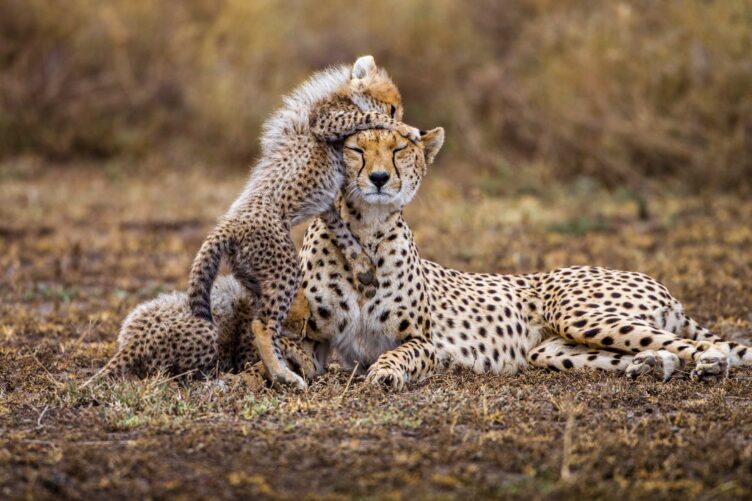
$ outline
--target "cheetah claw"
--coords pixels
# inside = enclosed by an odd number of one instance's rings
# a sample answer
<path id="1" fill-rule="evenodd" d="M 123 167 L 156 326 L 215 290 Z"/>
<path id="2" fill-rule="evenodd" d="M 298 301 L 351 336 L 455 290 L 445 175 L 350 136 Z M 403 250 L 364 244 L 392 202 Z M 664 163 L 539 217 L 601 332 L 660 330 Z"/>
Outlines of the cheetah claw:
<path id="1" fill-rule="evenodd" d="M 316 369 L 314 360 L 312 355 L 303 350 L 297 343 L 287 338 L 282 338 L 279 340 L 283 353 L 283 355 L 287 362 L 295 367 L 302 376 L 308 380 L 312 380 L 316 374 Z"/>
<path id="2" fill-rule="evenodd" d="M 289 374 L 270 375 L 267 371 L 267 374 L 273 385 L 277 383 L 282 383 L 293 386 L 302 391 L 306 390 L 308 386 L 304 379 L 300 375 L 296 374 L 288 369 Z"/>
<path id="3" fill-rule="evenodd" d="M 420 130 L 414 127 L 408 125 L 402 124 L 402 126 L 397 128 L 397 132 L 404 137 L 415 143 L 421 140 Z"/>
<path id="4" fill-rule="evenodd" d="M 372 385 L 384 386 L 398 390 L 402 390 L 404 387 L 404 378 L 402 372 L 387 366 L 377 367 L 378 363 L 369 370 L 365 380 Z"/>
<path id="5" fill-rule="evenodd" d="M 719 351 L 711 349 L 703 353 L 692 371 L 690 376 L 693 381 L 701 381 L 720 380 L 726 378 L 729 372 L 729 364 L 728 357 Z"/>
<path id="6" fill-rule="evenodd" d="M 655 351 L 649 350 L 638 353 L 634 356 L 630 364 L 625 371 L 626 375 L 633 380 L 644 374 L 653 373 L 664 382 L 670 380 L 675 370 L 681 366 L 681 362 L 678 356 L 666 350 L 661 350 Z"/>

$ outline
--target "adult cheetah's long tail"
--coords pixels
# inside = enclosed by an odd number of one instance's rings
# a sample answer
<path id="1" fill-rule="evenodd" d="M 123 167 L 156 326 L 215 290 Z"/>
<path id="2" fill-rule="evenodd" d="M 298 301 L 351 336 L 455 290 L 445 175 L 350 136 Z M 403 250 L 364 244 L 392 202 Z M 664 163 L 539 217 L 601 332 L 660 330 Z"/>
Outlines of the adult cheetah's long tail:
<path id="1" fill-rule="evenodd" d="M 190 273 L 188 293 L 190 308 L 194 316 L 213 322 L 211 308 L 211 290 L 221 262 L 222 256 L 228 252 L 231 243 L 225 234 L 218 228 L 205 240 L 195 258 Z"/>
<path id="2" fill-rule="evenodd" d="M 116 375 L 120 375 L 126 373 L 128 369 L 128 364 L 124 356 L 127 346 L 119 349 L 113 357 L 95 374 L 80 387 L 82 389 L 88 386 L 95 381 L 107 376 Z"/>

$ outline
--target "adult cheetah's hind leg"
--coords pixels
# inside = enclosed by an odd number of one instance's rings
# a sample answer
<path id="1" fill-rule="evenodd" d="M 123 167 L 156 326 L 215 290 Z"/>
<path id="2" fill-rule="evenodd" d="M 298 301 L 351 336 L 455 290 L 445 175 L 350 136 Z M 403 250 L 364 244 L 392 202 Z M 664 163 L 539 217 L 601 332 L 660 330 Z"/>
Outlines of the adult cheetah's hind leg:
<path id="1" fill-rule="evenodd" d="M 530 352 L 527 358 L 529 363 L 536 367 L 559 371 L 582 369 L 595 369 L 613 372 L 625 373 L 632 378 L 649 373 L 665 382 L 671 378 L 677 368 L 681 367 L 681 362 L 677 356 L 664 350 L 641 352 L 635 356 L 608 350 L 592 349 L 580 344 L 573 343 L 557 337 L 548 339 Z"/>
<path id="2" fill-rule="evenodd" d="M 528 353 L 527 360 L 533 366 L 558 371 L 572 370 L 588 368 L 609 371 L 625 371 L 632 359 L 631 355 L 604 350 L 590 349 L 583 345 L 570 342 L 555 336 L 544 341 Z"/>
<path id="3" fill-rule="evenodd" d="M 715 379 L 725 377 L 728 373 L 728 353 L 725 353 L 711 342 L 683 338 L 671 332 L 657 328 L 643 320 L 626 315 L 612 314 L 594 314 L 594 315 L 574 317 L 565 326 L 562 335 L 593 348 L 615 350 L 636 354 L 641 352 L 665 350 L 676 355 L 684 362 L 696 362 L 701 371 L 694 370 L 695 379 Z"/>
<path id="4" fill-rule="evenodd" d="M 305 340 L 301 342 L 297 343 L 287 338 L 280 338 L 281 351 L 286 360 L 302 373 L 307 379 L 312 380 L 317 373 L 317 366 L 313 351 L 313 344 L 309 343 Z M 260 360 L 254 363 L 249 362 L 243 367 L 241 372 L 247 380 L 251 381 L 254 388 L 260 388 L 265 380 L 273 380 L 263 363 Z"/>
<path id="5" fill-rule="evenodd" d="M 692 372 L 692 379 L 716 379 L 725 377 L 731 367 L 752 365 L 752 348 L 738 343 L 728 341 L 716 335 L 693 319 L 684 313 L 682 305 L 678 301 L 671 305 L 658 309 L 653 313 L 655 325 L 659 328 L 672 332 L 684 338 L 711 343 L 714 349 L 703 354 Z"/>
<path id="6" fill-rule="evenodd" d="M 313 351 L 313 346 L 310 344 L 310 350 L 306 350 L 306 346 L 301 342 L 296 342 L 286 337 L 281 337 L 279 341 L 282 354 L 287 361 L 303 376 L 308 380 L 312 380 L 315 376 L 317 372 Z"/>

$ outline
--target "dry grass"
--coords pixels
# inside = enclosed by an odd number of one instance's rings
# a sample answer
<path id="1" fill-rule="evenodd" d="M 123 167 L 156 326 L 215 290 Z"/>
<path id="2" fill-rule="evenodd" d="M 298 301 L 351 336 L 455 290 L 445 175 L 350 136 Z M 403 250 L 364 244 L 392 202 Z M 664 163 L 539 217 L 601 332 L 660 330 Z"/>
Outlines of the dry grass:
<path id="1" fill-rule="evenodd" d="M 663 384 L 596 373 L 567 374 L 532 371 L 512 378 L 448 373 L 397 394 L 375 389 L 341 371 L 332 371 L 304 394 L 290 390 L 253 390 L 242 377 L 227 377 L 221 382 L 180 384 L 157 377 L 143 381 L 110 383 L 82 391 L 79 384 L 113 352 L 118 324 L 132 306 L 164 289 L 184 288 L 189 262 L 216 214 L 221 214 L 243 182 L 240 174 L 217 179 L 206 170 L 171 171 L 97 166 L 56 169 L 48 165 L 5 163 L 0 169 L 0 277 L 0 495 L 9 498 L 91 497 L 148 497 L 411 498 L 580 498 L 584 496 L 623 498 L 749 497 L 752 492 L 752 410 L 749 370 L 736 370 L 730 380 L 711 386 L 679 379 Z M 655 198 L 652 221 L 640 221 L 633 200 L 596 191 L 548 190 L 537 196 L 493 197 L 479 184 L 460 184 L 432 174 L 407 214 L 424 255 L 456 268 L 517 273 L 582 262 L 645 271 L 663 280 L 698 319 L 728 338 L 752 334 L 752 254 L 752 202 L 736 196 Z"/>
<path id="2" fill-rule="evenodd" d="M 181 158 L 221 159 L 233 165 L 246 165 L 257 151 L 259 126 L 282 96 L 314 70 L 370 52 L 391 71 L 404 93 L 408 120 L 422 127 L 445 125 L 451 139 L 447 153 L 518 188 L 520 179 L 569 179 L 583 175 L 613 186 L 626 184 L 640 190 L 646 179 L 673 179 L 698 190 L 749 187 L 752 176 L 752 69 L 748 55 L 752 50 L 752 8 L 747 0 L 688 0 L 599 2 L 591 0 L 471 0 L 384 0 L 379 2 L 230 0 L 193 0 L 174 3 L 155 0 L 126 0 L 49 2 L 44 0 L 0 0 L 0 156 L 28 153 L 59 159 L 129 156 L 139 158 L 167 149 Z"/>

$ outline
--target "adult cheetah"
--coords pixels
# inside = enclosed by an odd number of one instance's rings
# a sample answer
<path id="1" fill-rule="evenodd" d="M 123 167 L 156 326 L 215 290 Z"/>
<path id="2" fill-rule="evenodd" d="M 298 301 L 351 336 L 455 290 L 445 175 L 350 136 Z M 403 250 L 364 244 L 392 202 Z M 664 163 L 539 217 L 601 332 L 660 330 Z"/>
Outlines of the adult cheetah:
<path id="1" fill-rule="evenodd" d="M 645 274 L 594 267 L 574 267 L 524 275 L 479 274 L 456 271 L 419 258 L 413 236 L 401 213 L 402 207 L 412 199 L 426 170 L 443 143 L 443 132 L 438 129 L 423 136 L 424 140 L 416 145 L 389 131 L 361 131 L 344 141 L 348 183 L 339 204 L 341 217 L 376 263 L 376 295 L 366 296 L 348 273 L 348 265 L 323 221 L 315 219 L 307 231 L 301 253 L 304 272 L 302 286 L 312 309 L 306 333 L 338 351 L 346 366 L 368 369 L 367 380 L 399 387 L 429 375 L 437 365 L 459 365 L 478 372 L 515 373 L 529 365 L 560 370 L 588 367 L 623 372 L 633 377 L 650 372 L 667 381 L 682 362 L 694 362 L 693 377 L 702 379 L 727 376 L 729 367 L 752 362 L 752 349 L 719 339 L 692 320 L 664 286 Z"/>
<path id="2" fill-rule="evenodd" d="M 261 142 L 261 155 L 243 191 L 202 245 L 193 263 L 189 283 L 190 306 L 194 315 L 207 324 L 211 323 L 211 288 L 223 255 L 227 256 L 233 274 L 241 284 L 260 298 L 251 336 L 263 362 L 273 378 L 305 388 L 305 380 L 287 367 L 278 346 L 282 325 L 299 284 L 300 272 L 298 257 L 290 235 L 291 227 L 311 216 L 320 215 L 343 252 L 354 275 L 365 285 L 370 285 L 373 276 L 372 265 L 333 207 L 334 199 L 341 189 L 344 175 L 341 141 L 345 136 L 363 128 L 387 128 L 413 140 L 418 138 L 418 131 L 400 122 L 403 112 L 399 91 L 385 71 L 377 67 L 372 56 L 358 58 L 353 67 L 341 66 L 317 73 L 284 99 L 284 106 L 273 114 L 264 124 Z"/>

